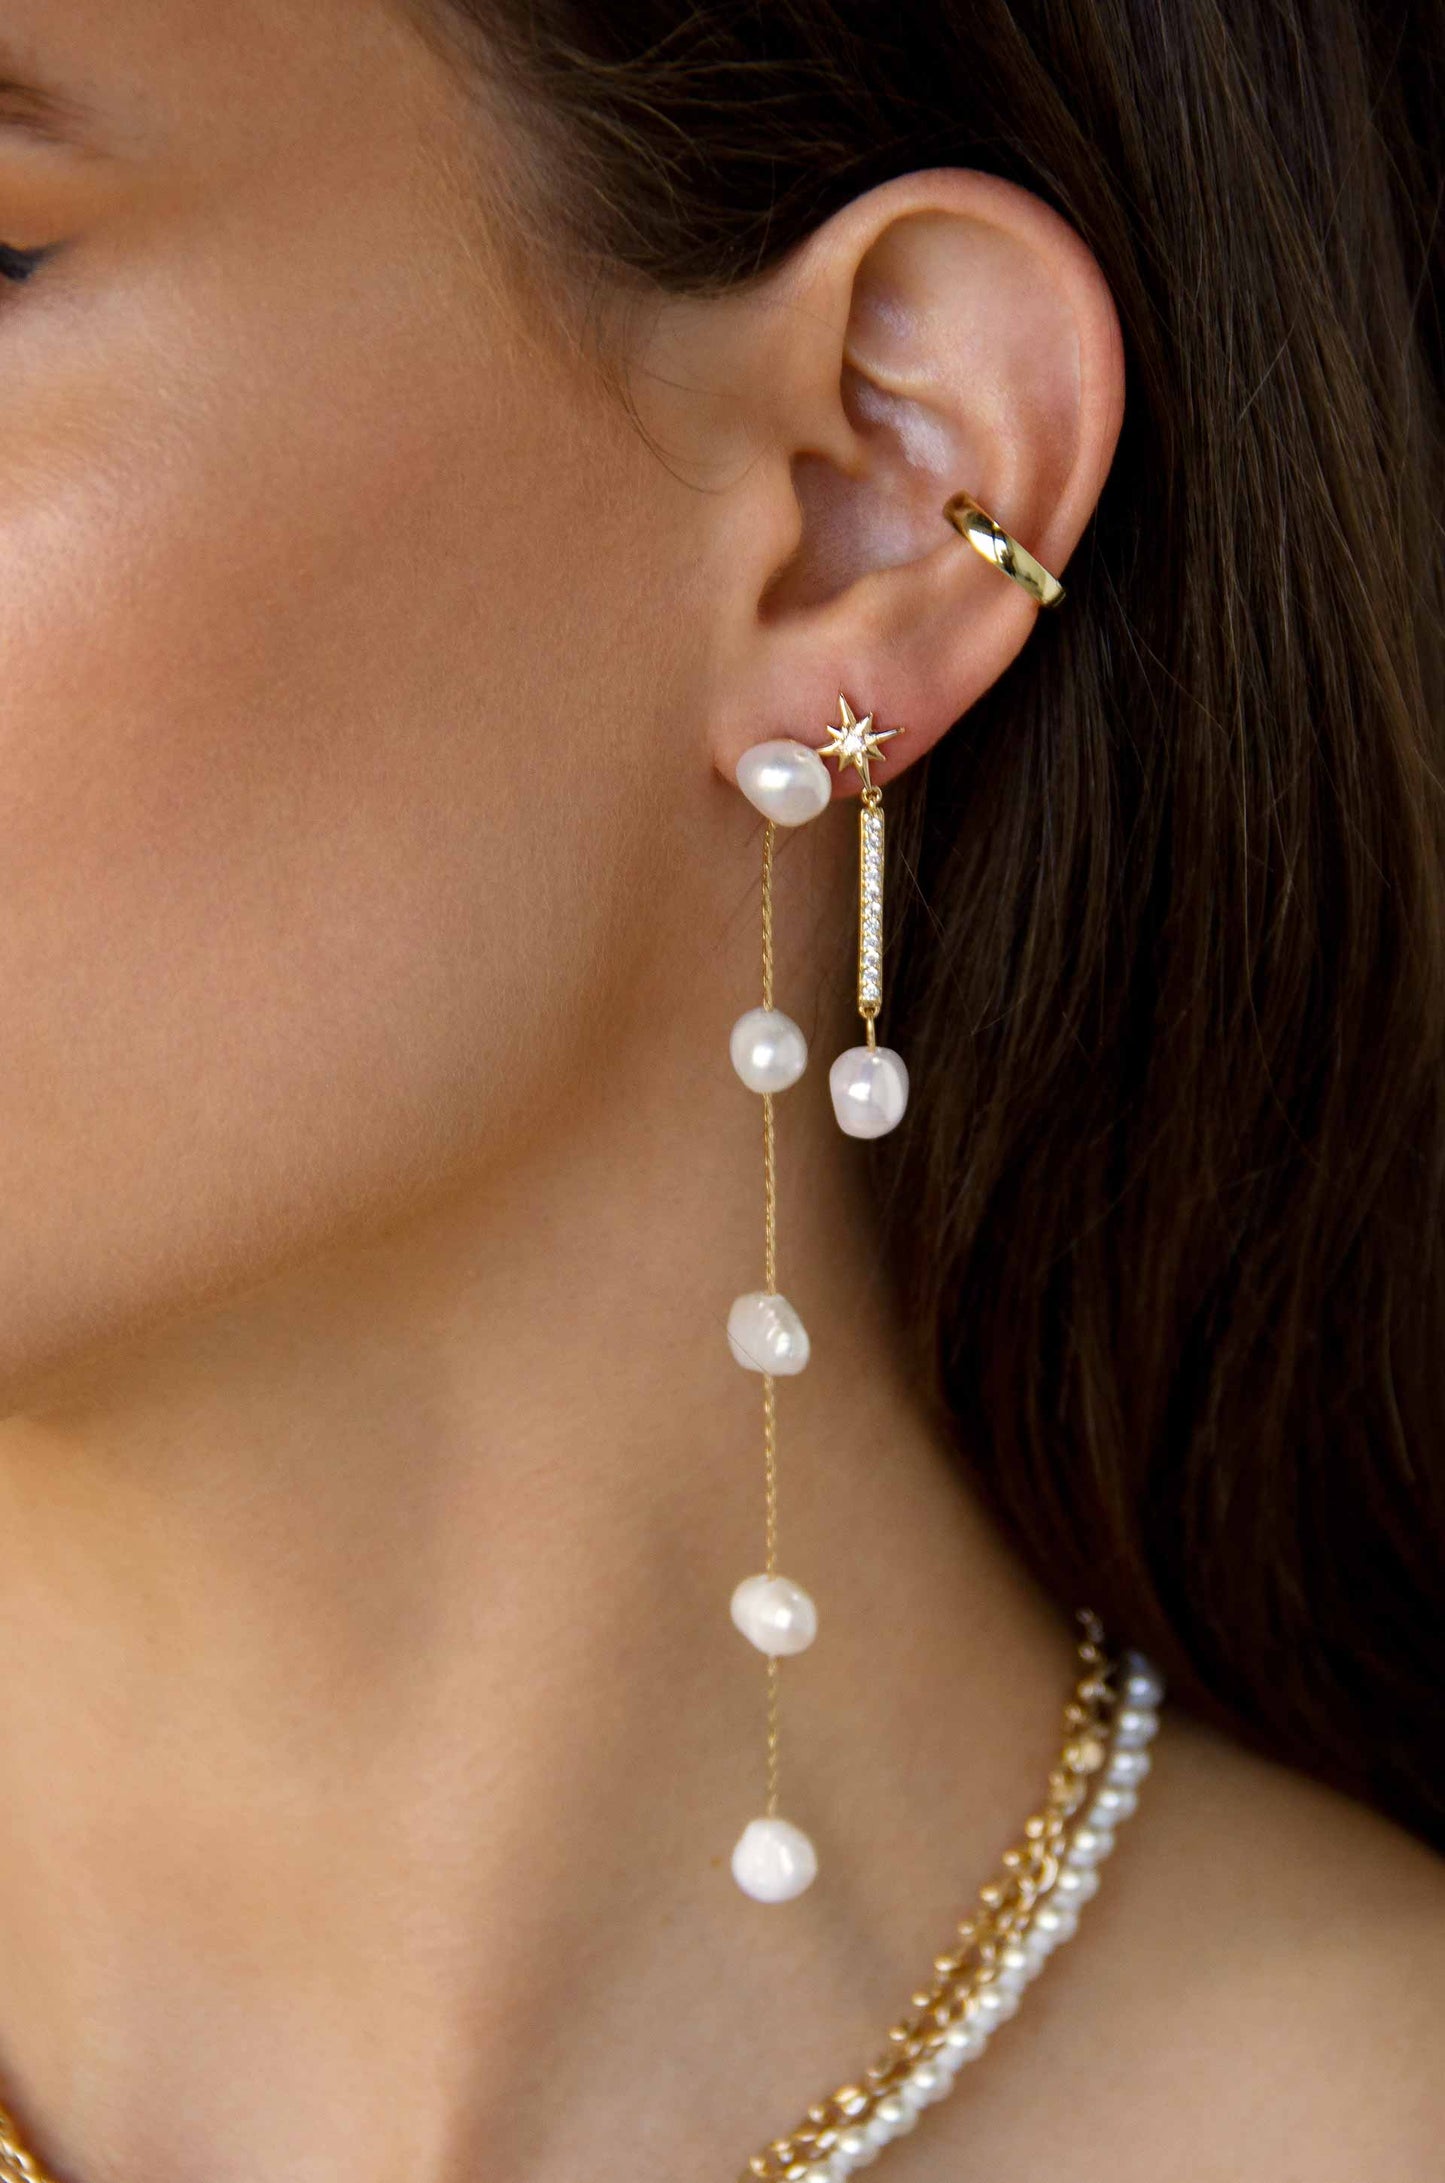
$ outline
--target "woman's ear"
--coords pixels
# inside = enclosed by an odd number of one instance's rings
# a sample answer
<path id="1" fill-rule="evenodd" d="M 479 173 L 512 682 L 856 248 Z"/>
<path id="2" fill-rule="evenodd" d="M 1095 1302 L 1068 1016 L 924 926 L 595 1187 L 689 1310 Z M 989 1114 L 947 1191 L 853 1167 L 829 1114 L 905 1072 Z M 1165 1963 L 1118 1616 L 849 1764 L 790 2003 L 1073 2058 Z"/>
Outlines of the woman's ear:
<path id="1" fill-rule="evenodd" d="M 722 297 L 666 305 L 646 364 L 659 385 L 692 390 L 683 430 L 714 488 L 700 498 L 715 624 L 709 664 L 711 757 L 728 780 L 748 745 L 781 733 L 819 742 L 844 689 L 860 711 L 907 730 L 887 744 L 881 786 L 927 749 L 1019 653 L 1039 610 L 1017 585 L 972 551 L 941 515 L 947 497 L 964 488 L 1049 568 L 1059 573 L 1092 513 L 1116 445 L 1123 405 L 1122 345 L 1111 297 L 1095 260 L 1071 227 L 1028 191 L 977 171 L 943 168 L 906 174 L 865 193 L 833 216 L 763 280 Z M 849 768 L 837 791 L 859 784 Z"/>

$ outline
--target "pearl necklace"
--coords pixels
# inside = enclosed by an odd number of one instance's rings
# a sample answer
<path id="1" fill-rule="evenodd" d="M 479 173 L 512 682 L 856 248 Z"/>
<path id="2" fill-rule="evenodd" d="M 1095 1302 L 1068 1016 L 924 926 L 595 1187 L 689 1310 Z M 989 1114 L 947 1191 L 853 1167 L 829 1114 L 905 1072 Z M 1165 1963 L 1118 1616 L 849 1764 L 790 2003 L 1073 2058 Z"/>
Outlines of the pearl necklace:
<path id="1" fill-rule="evenodd" d="M 958 1924 L 953 1945 L 934 1960 L 932 1981 L 912 1997 L 912 2012 L 890 2029 L 890 2049 L 855 2083 L 846 2084 L 810 2110 L 801 2124 L 748 2161 L 739 2183 L 837 2183 L 875 2160 L 885 2145 L 913 2128 L 923 2108 L 947 2095 L 964 2065 L 978 2058 L 995 2029 L 1015 2014 L 1023 1991 L 1058 1945 L 1074 1935 L 1081 1909 L 1098 1890 L 1100 1865 L 1114 1846 L 1114 1830 L 1135 1811 L 1138 1786 L 1147 1774 L 1164 1686 L 1156 1669 L 1137 1651 L 1110 1660 L 1097 1619 L 1085 1610 L 1079 1653 L 1084 1671 L 1065 1710 L 1065 1743 L 1042 1809 L 1026 1822 L 1021 1843 L 1004 1854 L 1001 1877 L 981 1888 L 975 1910 Z M 23 2142 L 13 2114 L 0 2102 L 0 2183 L 57 2183 Z"/>
<path id="2" fill-rule="evenodd" d="M 1114 1847 L 1115 1830 L 1136 1808 L 1138 1788 L 1151 1768 L 1148 1745 L 1156 1733 L 1164 1680 L 1142 1653 L 1127 1652 L 1117 1661 L 1107 1656 L 1099 1620 L 1085 1609 L 1078 1617 L 1085 1631 L 1077 1649 L 1083 1670 L 1064 1715 L 1065 1743 L 1042 1809 L 1026 1822 L 1021 1843 L 1004 1854 L 1000 1877 L 981 1888 L 975 1909 L 960 1922 L 949 1950 L 935 1958 L 931 1980 L 912 1997 L 911 2012 L 890 2028 L 888 2050 L 855 2081 L 810 2108 L 803 2122 L 750 2159 L 739 2183 L 840 2183 L 915 2125 L 923 2109 L 947 2096 L 963 2066 L 979 2057 L 993 2031 L 1017 2012 L 1022 1994 L 1056 1947 L 1074 1935 L 1081 1910 L 1099 1889 L 1099 1867 Z"/>

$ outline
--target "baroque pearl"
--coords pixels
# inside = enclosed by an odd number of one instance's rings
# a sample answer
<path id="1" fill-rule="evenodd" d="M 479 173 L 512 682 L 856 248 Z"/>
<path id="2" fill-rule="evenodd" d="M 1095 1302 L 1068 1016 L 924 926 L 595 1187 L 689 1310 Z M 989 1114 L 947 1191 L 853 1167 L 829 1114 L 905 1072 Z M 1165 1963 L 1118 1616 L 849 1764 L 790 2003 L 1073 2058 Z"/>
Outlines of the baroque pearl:
<path id="1" fill-rule="evenodd" d="M 745 1368 L 772 1375 L 790 1375 L 803 1371 L 810 1357 L 810 1340 L 796 1309 L 779 1292 L 753 1291 L 735 1298 L 727 1322 L 728 1340 L 735 1360 Z"/>
<path id="2" fill-rule="evenodd" d="M 742 1579 L 731 1596 L 731 1617 L 737 1629 L 762 1652 L 771 1656 L 787 1656 L 802 1653 L 813 1642 L 817 1631 L 817 1609 L 810 1595 L 799 1585 L 785 1577 L 762 1574 Z"/>
<path id="3" fill-rule="evenodd" d="M 732 1850 L 732 1873 L 740 1888 L 755 1900 L 766 1903 L 777 1903 L 798 1897 L 816 1878 L 817 1858 L 812 1842 L 802 1830 L 784 1819 L 764 1817 L 750 1821 Z"/>
<path id="4" fill-rule="evenodd" d="M 831 800 L 832 783 L 823 760 L 813 748 L 796 740 L 783 738 L 764 741 L 745 751 L 737 763 L 736 781 L 746 798 L 767 817 L 784 826 L 795 826 L 816 818 Z"/>
<path id="5" fill-rule="evenodd" d="M 759 1093 L 774 1093 L 792 1086 L 804 1073 L 807 1057 L 806 1038 L 797 1024 L 783 1011 L 758 1007 L 747 1011 L 735 1021 L 730 1036 L 730 1057 L 736 1073 L 748 1088 Z"/>
<path id="6" fill-rule="evenodd" d="M 893 1129 L 902 1118 L 908 1099 L 908 1071 L 900 1055 L 891 1048 L 859 1046 L 844 1050 L 835 1059 L 829 1071 L 829 1087 L 836 1118 L 844 1133 L 861 1138 L 875 1138 Z"/>

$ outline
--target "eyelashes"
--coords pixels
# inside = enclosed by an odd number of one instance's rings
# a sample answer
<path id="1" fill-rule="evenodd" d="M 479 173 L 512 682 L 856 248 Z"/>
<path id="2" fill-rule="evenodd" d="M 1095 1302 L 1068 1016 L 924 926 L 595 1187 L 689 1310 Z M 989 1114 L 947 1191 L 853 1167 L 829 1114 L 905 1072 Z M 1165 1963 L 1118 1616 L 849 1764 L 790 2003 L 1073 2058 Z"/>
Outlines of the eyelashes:
<path id="1" fill-rule="evenodd" d="M 56 247 L 51 245 L 25 250 L 0 242 L 0 280 L 17 285 L 29 279 Z"/>

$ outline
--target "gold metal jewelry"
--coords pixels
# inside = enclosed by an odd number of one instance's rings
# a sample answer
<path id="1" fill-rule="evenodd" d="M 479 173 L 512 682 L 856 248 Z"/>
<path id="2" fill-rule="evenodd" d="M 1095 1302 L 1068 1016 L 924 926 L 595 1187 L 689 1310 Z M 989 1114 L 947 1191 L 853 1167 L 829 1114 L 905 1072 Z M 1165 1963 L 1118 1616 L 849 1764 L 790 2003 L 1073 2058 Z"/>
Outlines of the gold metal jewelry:
<path id="1" fill-rule="evenodd" d="M 968 493 L 958 492 L 943 506 L 943 516 L 978 553 L 1017 583 L 1035 602 L 1044 607 L 1058 606 L 1066 596 L 1063 585 Z"/>
<path id="2" fill-rule="evenodd" d="M 1103 1628 L 1091 1610 L 1079 1610 L 1083 1634 L 1076 1650 L 1083 1670 L 1064 1712 L 1064 1747 L 1050 1775 L 1042 1807 L 1025 1822 L 1019 1844 L 1005 1852 L 998 1877 L 980 1889 L 974 1909 L 960 1921 L 947 1948 L 934 1959 L 930 1976 L 912 1996 L 909 2010 L 889 2029 L 887 2050 L 857 2078 L 810 2107 L 801 2123 L 750 2158 L 738 2183 L 804 2183 L 831 2174 L 835 2151 L 846 2156 L 875 2116 L 886 2119 L 905 2083 L 989 2007 L 979 1999 L 997 1982 L 1007 1988 L 1011 1957 L 1027 1942 L 1038 1912 L 1048 1904 L 1090 1817 L 1088 1807 L 1099 1790 L 1126 1724 L 1138 1723 L 1125 1684 L 1132 1655 L 1114 1659 L 1106 1650 Z M 1148 1753 L 1135 1752 L 1134 1780 L 1148 1770 Z"/>
<path id="3" fill-rule="evenodd" d="M 959 2040 L 984 2039 L 1011 2005 L 1006 1996 L 1021 1952 L 1037 1945 L 1040 1922 L 1059 1898 L 1061 1877 L 1074 1868 L 1092 1825 L 1086 1868 L 1108 1852 L 1098 1830 L 1119 1824 L 1118 1816 L 1098 1817 L 1098 1805 L 1123 1755 L 1133 1760 L 1125 1779 L 1137 1784 L 1149 1770 L 1148 1742 L 1163 1684 L 1140 1654 L 1110 1655 L 1098 1617 L 1081 1609 L 1080 1674 L 1064 1713 L 1064 1743 L 1040 1807 L 1025 1823 L 1018 1843 L 1003 1854 L 999 1876 L 985 1885 L 889 2033 L 887 2049 L 858 2076 L 813 2105 L 800 2123 L 750 2158 L 738 2183 L 805 2183 L 831 2173 L 834 2152 L 844 2156 L 871 2125 L 890 2137 L 889 2109 L 901 2105 L 900 2090 L 931 2066 L 937 2074 L 939 2052 Z M 13 2113 L 0 2104 L 0 2183 L 57 2183 L 51 2172 L 26 2148 Z M 993 2013 L 986 2032 L 976 2029 L 992 2001 Z"/>
<path id="4" fill-rule="evenodd" d="M 869 758 L 886 756 L 879 746 L 904 728 L 874 729 L 872 712 L 859 720 L 844 695 L 839 693 L 840 722 L 830 730 L 832 740 L 820 748 L 820 756 L 835 758 L 840 773 L 851 762 L 863 780 L 859 809 L 859 924 L 857 978 L 857 1008 L 865 1022 L 867 1046 L 876 1047 L 875 1020 L 882 1006 L 882 910 L 884 867 L 884 820 L 881 789 L 871 782 Z"/>

